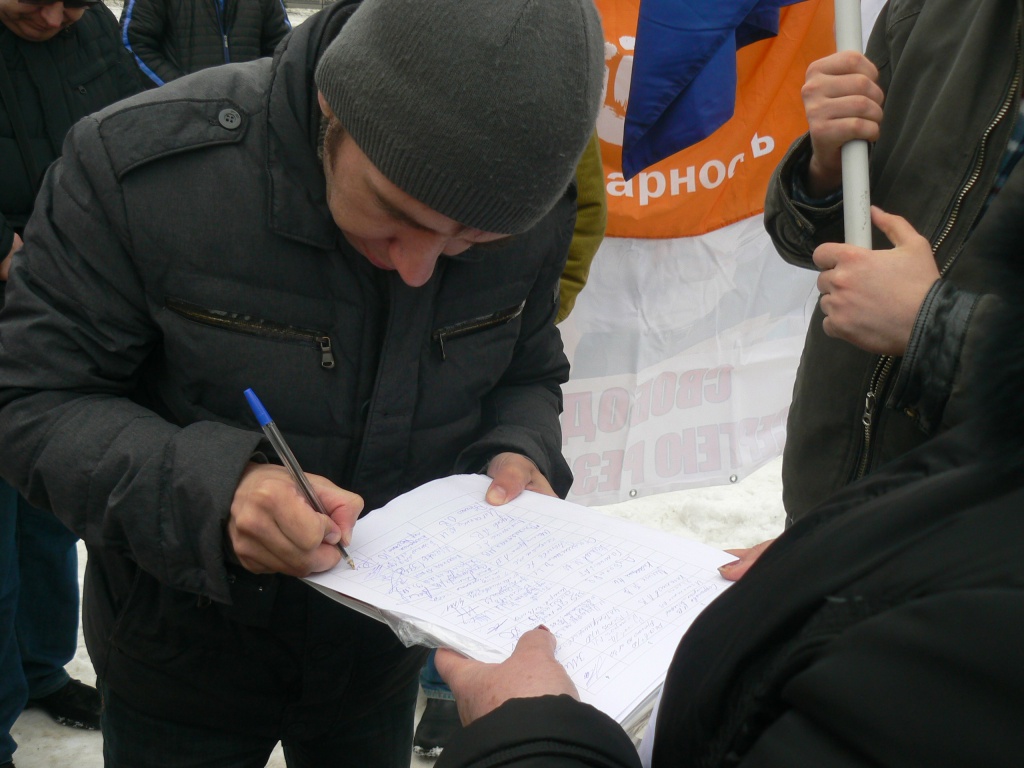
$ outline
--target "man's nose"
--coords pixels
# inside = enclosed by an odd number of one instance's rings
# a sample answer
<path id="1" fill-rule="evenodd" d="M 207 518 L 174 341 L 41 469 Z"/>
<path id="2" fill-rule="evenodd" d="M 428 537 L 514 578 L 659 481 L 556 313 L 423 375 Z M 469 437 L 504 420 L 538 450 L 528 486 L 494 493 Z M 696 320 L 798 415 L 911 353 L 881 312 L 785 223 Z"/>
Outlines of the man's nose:
<path id="1" fill-rule="evenodd" d="M 447 244 L 449 237 L 435 232 L 411 231 L 393 239 L 389 246 L 389 258 L 404 282 L 411 287 L 420 287 L 430 279 L 439 258 Z"/>

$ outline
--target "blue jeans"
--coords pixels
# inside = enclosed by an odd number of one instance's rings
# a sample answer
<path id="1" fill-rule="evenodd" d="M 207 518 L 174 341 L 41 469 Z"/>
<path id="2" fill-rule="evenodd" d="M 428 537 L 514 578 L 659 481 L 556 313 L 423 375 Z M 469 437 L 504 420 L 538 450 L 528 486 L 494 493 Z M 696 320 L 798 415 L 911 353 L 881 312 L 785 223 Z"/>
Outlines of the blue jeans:
<path id="1" fill-rule="evenodd" d="M 104 703 L 101 719 L 105 768 L 264 768 L 279 739 L 279 734 L 270 733 L 260 736 L 217 729 L 214 722 L 208 728 L 176 724 L 149 716 L 132 707 L 101 681 L 99 685 Z M 379 700 L 373 708 L 355 713 L 329 736 L 302 741 L 281 739 L 288 768 L 331 768 L 371 766 L 375 768 L 409 768 L 417 691 L 416 680 L 412 681 L 391 698 Z"/>
<path id="2" fill-rule="evenodd" d="M 432 648 L 420 672 L 419 682 L 426 698 L 455 700 L 451 690 L 438 673 L 435 663 L 436 650 Z"/>
<path id="3" fill-rule="evenodd" d="M 74 656 L 77 646 L 79 607 L 77 539 L 54 515 L 31 507 L 9 484 L 0 479 L 0 763 L 10 760 L 16 746 L 10 735 L 10 728 L 23 710 L 28 698 L 40 698 L 59 690 L 69 679 L 64 667 Z"/>

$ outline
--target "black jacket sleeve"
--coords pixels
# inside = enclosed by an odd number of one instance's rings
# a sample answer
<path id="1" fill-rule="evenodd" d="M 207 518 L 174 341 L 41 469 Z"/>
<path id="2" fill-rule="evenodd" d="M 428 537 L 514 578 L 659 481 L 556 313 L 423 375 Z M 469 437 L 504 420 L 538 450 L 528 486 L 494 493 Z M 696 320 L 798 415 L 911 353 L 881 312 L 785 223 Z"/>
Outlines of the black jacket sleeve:
<path id="1" fill-rule="evenodd" d="M 435 768 L 469 768 L 500 765 L 506 768 L 570 768 L 586 766 L 593 768 L 640 768 L 640 759 L 627 734 L 610 718 L 592 707 L 563 695 L 510 700 L 494 711 L 460 731 L 454 742 L 446 746 Z"/>
<path id="2" fill-rule="evenodd" d="M 1021 650 L 1024 646 L 1024 628 L 1016 618 L 1024 608 L 1019 590 L 969 590 L 924 598 L 859 624 L 833 643 L 832 648 L 793 677 L 781 692 L 788 710 L 766 730 L 740 764 L 741 768 L 780 765 L 791 767 L 904 765 L 955 766 L 1017 766 L 1024 746 L 1024 707 L 1020 695 L 1024 681 Z M 1007 742 L 1007 734 L 1018 734 L 1015 746 Z"/>
<path id="3" fill-rule="evenodd" d="M 54 511 L 68 527 L 91 546 L 102 545 L 127 553 L 139 566 L 170 587 L 230 602 L 223 547 L 223 529 L 239 477 L 261 442 L 260 433 L 213 422 L 200 422 L 179 428 L 134 400 L 138 371 L 160 339 L 137 271 L 125 244 L 129 236 L 116 174 L 107 162 L 98 122 L 87 116 L 70 134 L 62 158 L 48 170 L 26 238 L 25 255 L 12 271 L 0 335 L 0 433 L 5 435 L 0 471 L 34 505 Z"/>
<path id="4" fill-rule="evenodd" d="M 804 268 L 818 270 L 812 259 L 813 249 L 825 242 L 837 242 L 843 240 L 843 211 L 842 200 L 821 207 L 798 200 L 793 192 L 797 177 L 804 173 L 811 153 L 809 135 L 805 134 L 794 142 L 772 175 L 766 197 L 764 219 L 766 229 L 781 257 L 788 263 Z"/>
<path id="5" fill-rule="evenodd" d="M 151 86 L 158 86 L 182 76 L 186 73 L 181 66 L 166 49 L 167 25 L 167 4 L 162 0 L 128 0 L 122 11 L 121 22 L 121 37 L 125 46 L 133 56 L 137 65 Z"/>
<path id="6" fill-rule="evenodd" d="M 270 57 L 278 44 L 291 30 L 291 25 L 287 15 L 286 9 L 282 0 L 265 0 L 264 9 L 264 20 L 261 41 L 261 55 Z"/>

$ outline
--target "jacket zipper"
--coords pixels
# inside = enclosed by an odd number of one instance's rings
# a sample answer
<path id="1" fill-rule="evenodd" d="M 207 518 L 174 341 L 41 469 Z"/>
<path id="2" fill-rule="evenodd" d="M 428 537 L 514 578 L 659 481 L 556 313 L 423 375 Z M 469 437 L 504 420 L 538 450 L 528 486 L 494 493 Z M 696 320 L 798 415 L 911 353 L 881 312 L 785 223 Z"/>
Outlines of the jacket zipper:
<path id="1" fill-rule="evenodd" d="M 518 305 L 508 308 L 492 314 L 461 322 L 433 331 L 431 339 L 439 344 L 442 360 L 446 360 L 444 345 L 446 341 L 510 322 L 521 315 L 524 310 L 526 301 L 525 300 Z"/>
<path id="2" fill-rule="evenodd" d="M 222 50 L 224 63 L 231 63 L 227 24 L 226 15 L 227 11 L 226 6 L 226 0 L 214 0 L 215 12 L 217 16 L 218 24 L 222 39 Z"/>
<path id="3" fill-rule="evenodd" d="M 190 320 L 209 326 L 275 340 L 315 346 L 320 355 L 320 366 L 325 369 L 333 369 L 335 365 L 331 339 L 326 333 L 221 310 L 207 309 L 181 299 L 169 297 L 164 304 L 168 309 Z"/>
<path id="4" fill-rule="evenodd" d="M 993 130 L 1003 120 L 1015 101 L 1020 82 L 1021 48 L 1021 22 L 1018 21 L 1016 40 L 1016 71 L 1006 98 L 997 114 L 982 136 L 978 158 L 970 175 L 957 195 L 953 207 L 944 227 L 932 247 L 935 254 L 949 235 L 956 223 L 964 199 L 977 182 L 984 164 L 987 144 Z M 874 424 L 875 411 L 892 370 L 895 358 L 891 356 L 881 356 L 876 365 L 865 399 L 865 405 L 862 421 L 864 430 L 859 462 L 853 480 L 860 479 L 866 474 L 870 462 Z M 952 267 L 962 249 L 958 247 L 940 268 L 940 276 L 944 277 Z"/>
<path id="5" fill-rule="evenodd" d="M 994 119 L 990 124 L 983 135 L 978 160 L 973 172 L 961 190 L 955 203 L 951 214 L 942 232 L 932 248 L 935 253 L 948 236 L 954 225 L 964 198 L 977 181 L 984 161 L 987 142 L 996 125 L 1003 119 L 1017 100 L 1016 95 L 1020 82 L 1021 48 L 1020 40 L 1021 34 L 1021 22 L 1018 22 L 1016 52 L 1016 71 L 1007 97 Z M 940 275 L 944 276 L 952 266 L 959 254 L 959 248 L 940 269 Z"/>
<path id="6" fill-rule="evenodd" d="M 879 359 L 872 376 L 871 383 L 865 397 L 864 412 L 862 416 L 863 434 L 860 461 L 853 479 L 859 479 L 865 475 L 868 467 L 872 445 L 874 413 L 880 393 L 887 380 L 894 363 L 894 356 L 884 356 Z"/>

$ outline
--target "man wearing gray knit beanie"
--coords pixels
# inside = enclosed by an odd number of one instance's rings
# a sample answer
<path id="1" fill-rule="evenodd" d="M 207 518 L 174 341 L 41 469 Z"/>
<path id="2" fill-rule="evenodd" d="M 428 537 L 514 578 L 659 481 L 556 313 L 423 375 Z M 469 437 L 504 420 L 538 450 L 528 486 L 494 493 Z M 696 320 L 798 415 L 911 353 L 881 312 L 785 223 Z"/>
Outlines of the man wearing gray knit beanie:
<path id="1" fill-rule="evenodd" d="M 359 568 L 389 570 L 359 547 L 359 520 L 407 490 L 455 473 L 486 473 L 488 503 L 502 505 L 527 489 L 564 497 L 573 480 L 561 451 L 561 389 L 569 370 L 555 321 L 559 283 L 576 215 L 574 168 L 595 126 L 603 72 L 603 38 L 593 0 L 337 0 L 292 30 L 270 59 L 211 68 L 122 101 L 75 124 L 60 159 L 47 172 L 7 284 L 0 330 L 0 474 L 34 506 L 52 511 L 88 548 L 82 623 L 103 699 L 103 749 L 106 768 L 264 766 L 279 741 L 289 766 L 408 768 L 423 648 L 407 648 L 388 626 L 325 597 L 298 578 L 339 564 L 339 543 L 350 546 Z M 328 514 L 308 504 L 249 410 L 243 391 L 258 392 Z M 478 578 L 481 601 L 503 599 L 502 581 Z M 432 579 L 459 578 L 425 562 Z"/>
<path id="2" fill-rule="evenodd" d="M 368 0 L 359 7 L 321 57 L 315 73 L 320 105 L 328 121 L 325 164 L 329 190 L 358 194 L 344 175 L 364 167 L 398 190 L 412 207 L 421 207 L 436 240 L 409 243 L 385 233 L 375 238 L 361 212 L 352 211 L 348 199 L 331 197 L 332 214 L 351 242 L 379 267 L 396 269 L 410 285 L 425 282 L 438 255 L 455 255 L 474 243 L 529 230 L 549 211 L 571 182 L 578 159 L 595 124 L 603 67 L 603 40 L 592 0 L 507 0 L 471 4 L 461 0 Z M 342 136 L 350 137 L 355 145 L 345 148 Z M 408 253 L 407 247 L 437 254 Z"/>

